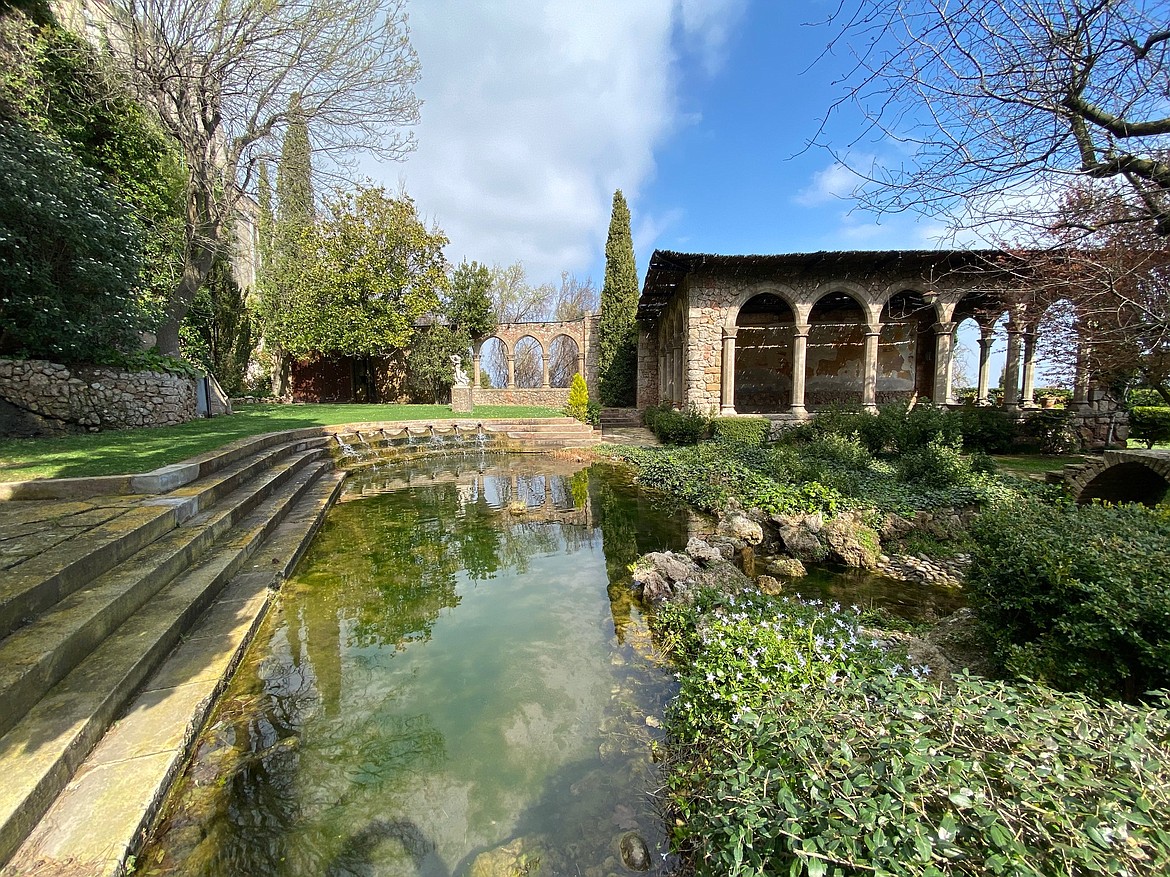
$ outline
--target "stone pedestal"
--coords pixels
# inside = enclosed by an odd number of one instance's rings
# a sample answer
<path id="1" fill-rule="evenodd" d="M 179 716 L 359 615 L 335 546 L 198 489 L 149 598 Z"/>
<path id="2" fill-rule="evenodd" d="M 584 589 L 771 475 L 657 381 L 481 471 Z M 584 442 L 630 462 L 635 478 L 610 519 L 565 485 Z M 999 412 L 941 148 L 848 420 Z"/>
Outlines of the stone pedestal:
<path id="1" fill-rule="evenodd" d="M 472 389 L 470 386 L 453 386 L 451 389 L 451 410 L 456 413 L 471 413 L 473 408 Z"/>

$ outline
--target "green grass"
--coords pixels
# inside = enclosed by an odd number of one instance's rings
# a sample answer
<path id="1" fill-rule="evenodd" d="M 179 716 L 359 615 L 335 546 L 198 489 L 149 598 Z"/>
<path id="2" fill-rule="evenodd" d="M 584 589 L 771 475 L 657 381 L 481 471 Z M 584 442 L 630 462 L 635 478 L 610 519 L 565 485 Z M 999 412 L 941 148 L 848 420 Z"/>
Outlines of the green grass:
<path id="1" fill-rule="evenodd" d="M 358 422 L 545 417 L 561 416 L 558 410 L 532 406 L 477 406 L 472 414 L 457 415 L 446 405 L 420 405 L 304 404 L 291 405 L 261 404 L 239 406 L 233 416 L 200 419 L 179 425 L 149 429 L 122 430 L 47 438 L 20 439 L 16 438 L 0 439 L 0 481 L 15 481 L 42 478 L 80 477 L 144 472 L 206 452 L 238 439 L 275 431 Z"/>

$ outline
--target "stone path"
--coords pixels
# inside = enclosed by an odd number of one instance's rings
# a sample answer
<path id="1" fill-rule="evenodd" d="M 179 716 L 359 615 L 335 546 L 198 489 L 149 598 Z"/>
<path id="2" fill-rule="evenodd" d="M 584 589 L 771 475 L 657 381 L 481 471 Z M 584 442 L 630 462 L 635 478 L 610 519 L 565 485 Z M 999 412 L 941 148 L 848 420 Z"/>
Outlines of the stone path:
<path id="1" fill-rule="evenodd" d="M 644 427 L 605 427 L 602 432 L 602 442 L 618 445 L 647 447 L 648 446 L 659 446 L 661 443 L 651 431 Z"/>

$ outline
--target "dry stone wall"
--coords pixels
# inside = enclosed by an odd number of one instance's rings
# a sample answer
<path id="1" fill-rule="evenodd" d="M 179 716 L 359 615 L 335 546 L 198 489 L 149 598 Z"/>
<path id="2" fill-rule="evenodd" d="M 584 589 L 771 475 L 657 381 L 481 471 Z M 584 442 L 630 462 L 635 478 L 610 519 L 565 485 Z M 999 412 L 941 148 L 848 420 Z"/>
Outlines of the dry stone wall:
<path id="1" fill-rule="evenodd" d="M 197 417 L 196 389 L 194 380 L 167 373 L 128 372 L 102 367 L 70 367 L 42 360 L 0 360 L 0 434 L 8 436 L 35 436 L 178 424 Z"/>
<path id="2" fill-rule="evenodd" d="M 567 405 L 569 388 L 485 388 L 476 387 L 472 389 L 474 405 L 508 405 L 541 406 L 559 409 Z"/>

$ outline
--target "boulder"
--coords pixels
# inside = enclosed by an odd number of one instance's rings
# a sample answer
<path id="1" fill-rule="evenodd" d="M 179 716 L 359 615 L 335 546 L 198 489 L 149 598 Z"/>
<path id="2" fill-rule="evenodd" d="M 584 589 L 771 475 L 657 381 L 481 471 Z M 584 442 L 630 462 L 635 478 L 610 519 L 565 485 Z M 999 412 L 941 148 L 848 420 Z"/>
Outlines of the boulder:
<path id="1" fill-rule="evenodd" d="M 764 567 L 770 576 L 780 576 L 793 578 L 807 576 L 807 571 L 803 563 L 797 558 L 784 555 L 774 555 L 764 559 Z"/>
<path id="2" fill-rule="evenodd" d="M 757 545 L 763 541 L 763 531 L 760 524 L 740 512 L 733 512 L 720 520 L 717 529 L 718 533 L 743 542 L 749 545 Z"/>
<path id="3" fill-rule="evenodd" d="M 868 569 L 877 568 L 880 552 L 880 541 L 877 531 L 865 523 L 861 515 L 854 512 L 847 512 L 832 519 L 824 524 L 824 534 L 831 558 L 849 567 Z"/>
<path id="4" fill-rule="evenodd" d="M 726 559 L 717 548 L 707 542 L 696 537 L 692 537 L 688 541 L 686 548 L 686 554 L 702 566 L 709 566 L 722 560 Z"/>
<path id="5" fill-rule="evenodd" d="M 645 840 L 633 831 L 622 836 L 619 842 L 619 850 L 623 865 L 631 871 L 640 872 L 649 870 L 651 866 L 650 854 Z"/>
<path id="6" fill-rule="evenodd" d="M 771 596 L 779 596 L 783 590 L 781 583 L 775 578 L 769 575 L 759 575 L 756 580 L 756 584 L 760 591 L 765 594 Z"/>
<path id="7" fill-rule="evenodd" d="M 776 526 L 783 547 L 791 555 L 804 563 L 821 561 L 826 557 L 827 551 L 819 536 L 824 527 L 823 518 L 819 515 L 808 515 L 788 516 L 774 515 L 771 520 Z"/>

